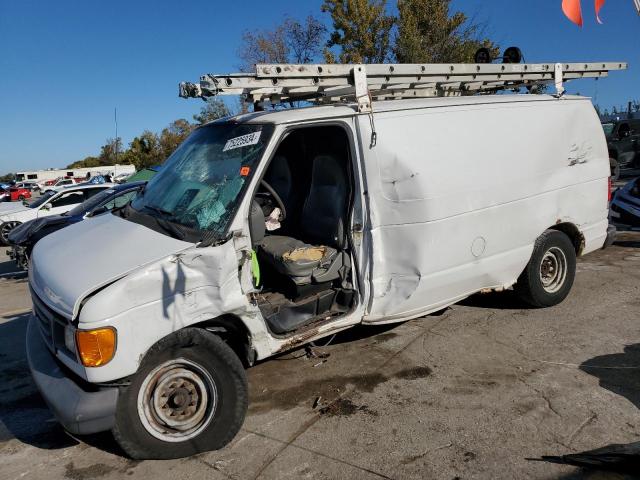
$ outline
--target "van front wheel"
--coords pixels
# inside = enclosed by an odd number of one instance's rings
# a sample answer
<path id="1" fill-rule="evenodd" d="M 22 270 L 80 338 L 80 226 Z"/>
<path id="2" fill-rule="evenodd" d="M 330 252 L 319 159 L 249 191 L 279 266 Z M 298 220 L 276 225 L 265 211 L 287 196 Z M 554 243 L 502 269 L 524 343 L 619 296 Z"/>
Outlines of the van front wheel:
<path id="1" fill-rule="evenodd" d="M 115 439 L 127 454 L 134 459 L 166 459 L 186 457 L 202 452 L 221 448 L 232 440 L 239 430 L 244 420 L 248 403 L 248 392 L 246 376 L 241 362 L 231 348 L 220 338 L 204 330 L 191 328 L 179 331 L 158 342 L 147 354 L 139 370 L 134 376 L 130 385 L 121 389 L 116 412 L 116 422 L 113 432 Z"/>
<path id="2" fill-rule="evenodd" d="M 536 240 L 531 258 L 514 287 L 515 291 L 522 300 L 533 307 L 547 307 L 559 304 L 566 298 L 574 282 L 576 265 L 576 254 L 574 246 L 568 236 L 562 232 L 553 230 L 547 230 Z"/>

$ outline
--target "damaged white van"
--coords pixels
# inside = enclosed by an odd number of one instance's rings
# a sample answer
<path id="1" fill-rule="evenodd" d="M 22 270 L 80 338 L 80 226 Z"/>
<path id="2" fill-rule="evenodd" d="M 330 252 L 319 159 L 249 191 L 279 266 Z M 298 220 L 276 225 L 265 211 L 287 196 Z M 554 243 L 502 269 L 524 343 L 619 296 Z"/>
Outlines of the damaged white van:
<path id="1" fill-rule="evenodd" d="M 534 95 L 486 95 L 375 102 L 373 115 L 360 112 L 356 103 L 250 113 L 217 121 L 197 128 L 135 199 L 124 208 L 69 227 L 44 238 L 34 249 L 29 276 L 34 311 L 27 332 L 28 357 L 34 380 L 55 416 L 71 433 L 82 434 L 111 430 L 121 447 L 133 458 L 175 458 L 222 447 L 234 438 L 243 422 L 248 402 L 245 368 L 266 358 L 358 324 L 400 322 L 432 313 L 481 290 L 513 287 L 531 306 L 546 307 L 559 303 L 570 293 L 576 269 L 576 257 L 603 247 L 613 233 L 608 227 L 609 163 L 605 137 L 591 102 L 583 97 Z M 82 251 L 91 252 L 91 262 L 73 260 Z"/>

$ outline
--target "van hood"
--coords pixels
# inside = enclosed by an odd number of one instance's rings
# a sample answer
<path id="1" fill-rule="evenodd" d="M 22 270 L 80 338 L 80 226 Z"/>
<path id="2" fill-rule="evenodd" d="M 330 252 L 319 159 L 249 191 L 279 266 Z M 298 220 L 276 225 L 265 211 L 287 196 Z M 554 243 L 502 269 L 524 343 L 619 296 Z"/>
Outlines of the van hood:
<path id="1" fill-rule="evenodd" d="M 53 309 L 68 318 L 74 318 L 78 313 L 81 301 L 90 293 L 123 277 L 140 267 L 192 247 L 193 243 L 185 242 L 154 231 L 146 227 L 128 221 L 114 215 L 107 214 L 83 221 L 62 229 L 45 237 L 36 244 L 32 254 L 29 272 L 29 283 L 34 292 Z"/>

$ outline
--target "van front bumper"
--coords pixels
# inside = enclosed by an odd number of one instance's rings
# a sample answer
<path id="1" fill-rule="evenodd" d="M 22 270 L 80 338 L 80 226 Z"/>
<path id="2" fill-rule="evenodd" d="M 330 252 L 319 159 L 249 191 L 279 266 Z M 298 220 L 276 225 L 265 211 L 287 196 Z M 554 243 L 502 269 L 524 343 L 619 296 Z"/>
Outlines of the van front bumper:
<path id="1" fill-rule="evenodd" d="M 115 425 L 115 414 L 118 396 L 118 387 L 104 388 L 94 391 L 87 391 L 63 371 L 43 340 L 35 317 L 31 316 L 27 327 L 26 342 L 27 357 L 32 376 L 39 391 L 54 415 L 64 428 L 73 434 L 90 434 L 109 430 Z"/>

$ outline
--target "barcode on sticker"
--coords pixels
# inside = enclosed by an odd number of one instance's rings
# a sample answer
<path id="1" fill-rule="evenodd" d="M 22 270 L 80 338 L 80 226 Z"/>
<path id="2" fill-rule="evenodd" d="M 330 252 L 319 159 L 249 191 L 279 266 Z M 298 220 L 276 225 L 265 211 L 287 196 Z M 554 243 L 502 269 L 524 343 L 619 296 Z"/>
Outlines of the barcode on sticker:
<path id="1" fill-rule="evenodd" d="M 223 148 L 223 152 L 234 149 L 251 145 L 254 145 L 258 143 L 260 137 L 261 131 L 257 131 L 252 133 L 233 138 L 228 140 Z"/>

